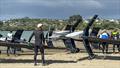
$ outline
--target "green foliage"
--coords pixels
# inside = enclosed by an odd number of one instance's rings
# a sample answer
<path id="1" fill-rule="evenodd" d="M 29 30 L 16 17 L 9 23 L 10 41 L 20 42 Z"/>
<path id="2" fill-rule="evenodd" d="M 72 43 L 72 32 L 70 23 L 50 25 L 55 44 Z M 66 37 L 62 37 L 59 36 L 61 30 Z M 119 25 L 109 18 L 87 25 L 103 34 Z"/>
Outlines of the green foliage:
<path id="1" fill-rule="evenodd" d="M 74 24 L 74 21 L 81 20 L 82 20 L 82 16 L 78 15 L 72 15 L 74 16 L 70 16 L 68 21 L 70 24 Z"/>
<path id="2" fill-rule="evenodd" d="M 68 21 L 68 19 L 64 20 L 50 19 L 45 19 L 47 18 L 41 19 L 34 19 L 27 17 L 26 17 L 19 19 L 12 19 L 5 22 L 0 21 L 0 30 L 16 30 L 20 29 L 29 30 L 34 30 L 35 29 L 37 24 L 40 23 L 42 23 L 44 25 L 43 29 L 46 30 L 50 29 L 49 28 L 50 25 L 51 27 L 51 28 L 60 30 L 64 28 L 64 26 L 66 26 L 68 24 L 74 24 L 74 21 L 80 19 L 82 20 L 82 16 L 78 15 L 72 15 L 74 16 L 70 16 L 69 19 Z M 108 20 L 99 20 L 99 21 L 94 23 L 93 26 L 98 27 L 102 29 L 112 29 L 119 28 L 120 30 L 120 21 L 118 18 L 119 23 L 111 22 Z M 83 21 L 83 23 L 80 23 L 77 28 L 77 30 L 82 30 L 87 26 L 85 25 L 89 24 Z"/>

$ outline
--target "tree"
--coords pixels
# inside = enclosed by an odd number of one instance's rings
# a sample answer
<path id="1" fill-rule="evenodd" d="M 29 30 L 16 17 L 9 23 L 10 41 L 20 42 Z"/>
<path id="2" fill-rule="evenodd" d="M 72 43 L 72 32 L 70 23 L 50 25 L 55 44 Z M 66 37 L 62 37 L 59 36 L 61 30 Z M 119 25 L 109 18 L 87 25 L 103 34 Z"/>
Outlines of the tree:
<path id="1" fill-rule="evenodd" d="M 78 15 L 72 15 L 74 16 L 70 16 L 68 21 L 69 23 L 69 24 L 73 25 L 74 23 L 74 21 L 76 21 L 80 19 L 81 20 L 82 20 L 82 16 Z"/>
<path id="2" fill-rule="evenodd" d="M 1 20 L 0 23 L 0 27 L 3 26 L 3 22 Z"/>

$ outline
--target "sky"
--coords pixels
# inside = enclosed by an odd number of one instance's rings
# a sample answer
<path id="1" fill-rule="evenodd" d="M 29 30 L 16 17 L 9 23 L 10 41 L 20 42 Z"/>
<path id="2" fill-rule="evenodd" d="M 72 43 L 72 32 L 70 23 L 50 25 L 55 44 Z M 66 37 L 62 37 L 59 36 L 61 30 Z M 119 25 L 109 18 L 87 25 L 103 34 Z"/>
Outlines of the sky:
<path id="1" fill-rule="evenodd" d="M 59 19 L 65 19 L 72 15 L 80 14 L 83 18 L 87 18 L 91 17 L 96 14 L 98 14 L 100 18 L 111 19 L 120 19 L 120 0 L 0 0 L 0 20 L 6 20 L 8 19 L 28 17 L 33 18 L 42 18 Z"/>

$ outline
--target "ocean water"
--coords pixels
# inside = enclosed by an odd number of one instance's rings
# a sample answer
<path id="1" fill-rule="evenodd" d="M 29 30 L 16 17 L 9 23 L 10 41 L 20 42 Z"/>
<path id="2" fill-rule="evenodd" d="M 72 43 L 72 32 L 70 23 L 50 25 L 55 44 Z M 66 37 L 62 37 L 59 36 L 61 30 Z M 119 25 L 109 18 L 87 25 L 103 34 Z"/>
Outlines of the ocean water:
<path id="1" fill-rule="evenodd" d="M 21 37 L 22 39 L 26 39 L 28 42 L 29 38 L 33 32 L 34 31 L 23 31 L 23 33 Z M 7 33 L 11 32 L 9 31 L 0 31 L 0 34 L 4 36 L 2 37 L 7 37 Z M 44 31 L 45 36 L 47 32 L 48 31 Z M 13 33 L 14 35 L 16 31 L 13 31 Z M 34 37 L 33 38 L 34 40 Z"/>

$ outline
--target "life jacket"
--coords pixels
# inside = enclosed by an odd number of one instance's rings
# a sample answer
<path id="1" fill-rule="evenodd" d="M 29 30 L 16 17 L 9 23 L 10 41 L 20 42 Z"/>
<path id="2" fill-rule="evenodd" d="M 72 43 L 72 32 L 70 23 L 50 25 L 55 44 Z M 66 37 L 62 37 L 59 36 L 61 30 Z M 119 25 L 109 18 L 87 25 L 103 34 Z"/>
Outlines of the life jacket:
<path id="1" fill-rule="evenodd" d="M 100 38 L 103 39 L 108 39 L 109 38 L 109 34 L 105 33 L 104 33 L 100 35 Z"/>
<path id="2" fill-rule="evenodd" d="M 114 35 L 118 35 L 120 33 L 116 32 L 112 32 L 113 37 Z"/>
<path id="3" fill-rule="evenodd" d="M 112 37 L 115 41 L 116 40 L 119 38 L 119 32 L 112 32 Z"/>

